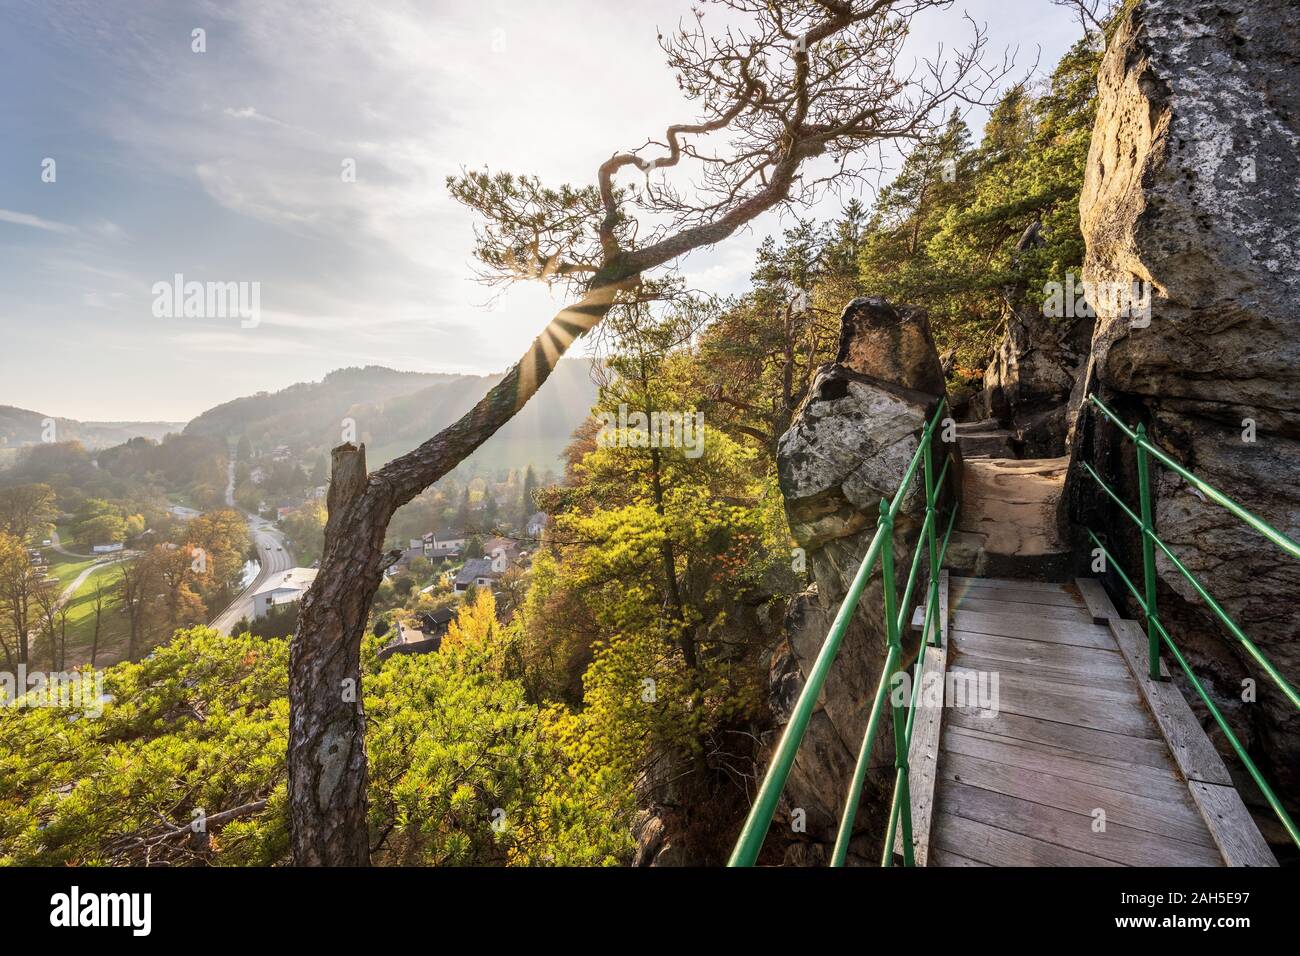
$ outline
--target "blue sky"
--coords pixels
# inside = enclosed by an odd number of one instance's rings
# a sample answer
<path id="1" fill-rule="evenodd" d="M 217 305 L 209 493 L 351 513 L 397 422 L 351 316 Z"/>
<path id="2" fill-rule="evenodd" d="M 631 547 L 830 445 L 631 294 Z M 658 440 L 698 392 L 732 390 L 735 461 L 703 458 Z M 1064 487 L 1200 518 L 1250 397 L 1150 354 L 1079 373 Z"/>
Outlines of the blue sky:
<path id="1" fill-rule="evenodd" d="M 661 60 L 655 28 L 671 29 L 688 3 L 526 2 L 477 3 L 305 0 L 132 0 L 4 0 L 0 16 L 0 271 L 0 402 L 79 419 L 186 419 L 220 401 L 319 377 L 336 367 L 372 363 L 425 371 L 499 372 L 513 361 L 561 303 L 543 287 L 517 286 L 502 294 L 473 282 L 471 216 L 447 198 L 444 179 L 463 165 L 535 173 L 552 182 L 590 183 L 599 161 L 691 116 Z M 992 52 L 1019 46 L 1018 64 L 1049 70 L 1080 29 L 1046 0 L 973 0 L 918 22 L 910 43 L 919 55 L 968 35 L 963 12 L 988 25 Z M 262 317 L 256 328 L 242 328 L 237 319 L 155 318 L 151 287 L 179 273 L 196 280 L 260 282 Z M 770 214 L 745 233 L 682 264 L 690 284 L 716 292 L 738 291 L 748 278 L 755 245 L 782 223 Z M 191 30 L 206 30 L 206 53 L 191 51 Z M 341 181 L 344 158 L 356 159 L 356 183 Z M 56 181 L 41 182 L 42 160 L 55 159 Z"/>

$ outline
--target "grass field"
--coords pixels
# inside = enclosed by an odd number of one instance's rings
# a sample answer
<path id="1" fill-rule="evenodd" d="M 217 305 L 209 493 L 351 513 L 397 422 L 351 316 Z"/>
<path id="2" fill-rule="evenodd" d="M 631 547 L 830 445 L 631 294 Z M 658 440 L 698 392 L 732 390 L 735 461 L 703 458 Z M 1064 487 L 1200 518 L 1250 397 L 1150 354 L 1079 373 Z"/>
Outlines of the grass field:
<path id="1" fill-rule="evenodd" d="M 78 574 L 95 563 L 95 558 L 75 558 L 64 555 L 50 548 L 45 548 L 41 550 L 47 562 L 48 572 L 58 578 L 60 588 L 64 588 L 74 580 Z"/>
<path id="2" fill-rule="evenodd" d="M 114 563 L 101 566 L 88 575 L 67 602 L 68 616 L 66 638 L 67 666 L 88 662 L 94 635 L 95 616 L 93 599 L 95 580 L 102 580 L 107 586 L 116 582 L 118 565 Z M 105 600 L 101 623 L 99 664 L 117 660 L 123 655 L 128 629 L 127 618 L 113 598 Z M 50 548 L 42 548 L 47 561 L 48 573 L 58 578 L 60 591 L 67 588 L 82 572 L 96 564 L 96 560 L 92 558 L 69 557 Z"/>
<path id="3" fill-rule="evenodd" d="M 118 565 L 110 564 L 96 569 L 90 574 L 68 601 L 67 657 L 69 665 L 88 661 L 94 634 L 95 616 L 93 599 L 96 580 L 102 581 L 106 588 L 110 588 L 118 579 Z M 98 665 L 117 660 L 123 655 L 128 635 L 128 620 L 115 599 L 110 596 L 105 599 L 101 622 Z"/>

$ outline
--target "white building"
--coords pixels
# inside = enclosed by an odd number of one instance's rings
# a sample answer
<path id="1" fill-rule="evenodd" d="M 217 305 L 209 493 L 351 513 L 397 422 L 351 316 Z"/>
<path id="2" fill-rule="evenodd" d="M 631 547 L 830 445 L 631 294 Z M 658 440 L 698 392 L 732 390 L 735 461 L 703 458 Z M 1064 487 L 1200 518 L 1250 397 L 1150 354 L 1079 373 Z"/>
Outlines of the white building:
<path id="1" fill-rule="evenodd" d="M 466 543 L 466 537 L 440 537 L 434 533 L 428 533 L 423 536 L 422 542 L 424 555 L 432 559 L 457 556 L 464 550 Z M 414 538 L 411 544 L 415 544 Z"/>
<path id="2" fill-rule="evenodd" d="M 310 587 L 317 574 L 317 570 L 310 568 L 293 568 L 286 571 L 276 572 L 253 593 L 254 618 L 262 618 L 275 606 L 299 601 Z"/>

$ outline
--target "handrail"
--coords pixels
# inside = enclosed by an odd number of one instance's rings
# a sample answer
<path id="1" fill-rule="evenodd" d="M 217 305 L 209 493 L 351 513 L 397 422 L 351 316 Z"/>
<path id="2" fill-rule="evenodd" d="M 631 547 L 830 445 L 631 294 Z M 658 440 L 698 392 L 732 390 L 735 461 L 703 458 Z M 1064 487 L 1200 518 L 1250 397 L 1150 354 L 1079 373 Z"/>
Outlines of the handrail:
<path id="1" fill-rule="evenodd" d="M 1147 440 L 1141 425 L 1137 432 L 1130 430 L 1095 394 L 1089 396 L 1091 401 L 1114 422 L 1127 437 L 1191 485 L 1267 538 L 1278 547 L 1293 557 L 1300 559 L 1300 544 L 1279 532 L 1235 501 L 1189 471 Z"/>
<path id="2" fill-rule="evenodd" d="M 1224 494 L 1177 463 L 1148 440 L 1143 426 L 1131 429 L 1094 394 L 1089 396 L 1091 402 L 1106 415 L 1136 447 L 1141 515 L 1135 513 L 1087 462 L 1082 463 L 1086 471 L 1139 529 L 1143 546 L 1144 594 L 1140 594 L 1136 586 L 1091 528 L 1087 529 L 1089 536 L 1132 594 L 1147 621 L 1149 673 L 1152 680 L 1160 680 L 1160 650 L 1163 643 L 1190 681 L 1292 840 L 1300 847 L 1300 832 L 1176 645 L 1160 618 L 1155 595 L 1156 581 L 1153 551 L 1158 547 L 1295 708 L 1300 711 L 1300 696 L 1165 542 L 1155 532 L 1152 519 L 1153 496 L 1151 492 L 1148 457 L 1153 457 L 1287 553 L 1300 558 L 1300 546 Z"/>
<path id="3" fill-rule="evenodd" d="M 921 432 L 919 444 L 891 501 L 882 499 L 877 528 L 808 675 L 735 846 L 728 865 L 735 867 L 752 866 L 756 861 L 813 712 L 849 624 L 878 560 L 881 564 L 885 624 L 888 648 L 840 824 L 831 865 L 843 865 L 880 717 L 902 655 L 901 634 L 917 578 L 924 539 L 929 557 L 928 608 L 922 635 L 922 653 L 918 654 L 915 677 L 919 680 L 925 656 L 923 649 L 929 640 L 931 615 L 938 598 L 938 571 L 946 551 L 956 513 L 954 508 L 941 550 L 938 546 L 936 505 L 951 459 L 950 455 L 935 480 L 930 442 L 947 404 L 943 398 Z M 926 513 L 904 591 L 902 607 L 896 607 L 892 527 L 910 486 L 920 467 L 924 469 Z M 913 725 L 912 714 L 903 717 L 904 706 L 894 703 L 893 710 L 896 779 L 888 834 L 882 857 L 883 866 L 890 863 L 899 814 L 903 816 L 905 865 L 913 865 L 910 831 L 911 817 L 907 759 Z M 942 642 L 944 625 L 938 622 L 935 644 Z M 917 694 L 911 694 L 906 709 L 911 710 Z"/>

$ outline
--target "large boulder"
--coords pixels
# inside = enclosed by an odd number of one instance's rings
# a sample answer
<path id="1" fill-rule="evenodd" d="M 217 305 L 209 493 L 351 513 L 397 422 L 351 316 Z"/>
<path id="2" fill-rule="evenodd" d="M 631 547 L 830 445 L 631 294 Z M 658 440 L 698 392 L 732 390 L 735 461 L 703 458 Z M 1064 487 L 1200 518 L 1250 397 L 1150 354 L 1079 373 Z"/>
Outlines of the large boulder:
<path id="1" fill-rule="evenodd" d="M 1141 0 L 1125 15 L 1106 55 L 1099 79 L 1099 107 L 1081 201 L 1081 226 L 1088 245 L 1083 278 L 1094 285 L 1097 316 L 1089 373 L 1094 389 L 1131 423 L 1144 421 L 1154 440 L 1185 466 L 1294 539 L 1300 539 L 1300 198 L 1300 41 L 1293 0 Z M 1293 608 L 1300 591 L 1300 565 L 1167 470 L 1156 466 L 1156 530 L 1292 683 L 1300 685 L 1300 620 Z M 1161 615 L 1278 790 L 1300 794 L 1300 723 L 1293 709 L 1234 640 L 1222 631 L 1178 571 L 1158 552 Z M 1092 460 L 1130 503 L 1137 499 L 1132 447 L 1093 412 L 1074 438 L 1075 454 Z M 1078 519 L 1109 528 L 1128 571 L 1141 573 L 1138 538 L 1074 470 L 1071 480 Z M 1151 290 L 1149 316 L 1105 291 L 1131 289 L 1136 281 Z M 1243 702 L 1242 681 L 1250 677 L 1259 685 L 1258 703 Z M 1072 418 L 1084 410 L 1076 398 Z"/>
<path id="2" fill-rule="evenodd" d="M 889 383 L 931 395 L 944 395 L 945 375 L 929 325 L 927 313 L 922 309 L 909 306 L 892 306 L 881 298 L 865 297 L 852 300 L 842 314 L 836 364 L 854 372 Z"/>
<path id="3" fill-rule="evenodd" d="M 785 723 L 876 530 L 882 498 L 892 499 L 919 444 L 921 433 L 943 397 L 943 375 L 924 311 L 859 298 L 843 314 L 838 362 L 820 368 L 807 397 L 778 446 L 778 474 L 792 533 L 803 552 L 814 584 L 793 601 L 786 620 L 787 639 L 778 647 L 771 673 L 771 704 L 779 724 Z M 787 862 L 824 859 L 835 833 L 886 652 L 880 574 L 875 572 L 863 593 L 785 789 L 785 819 L 773 824 L 773 841 L 785 834 Z M 878 737 L 860 813 L 852 859 L 877 860 L 883 831 L 882 808 L 892 784 L 892 739 L 887 720 Z M 895 550 L 900 590 L 924 519 L 924 489 L 920 470 L 908 488 L 896 521 Z M 933 452 L 937 469 L 955 444 L 944 444 L 936 429 Z M 904 634 L 908 656 L 916 653 L 915 637 Z M 950 468 L 954 488 L 959 475 L 959 459 Z"/>

